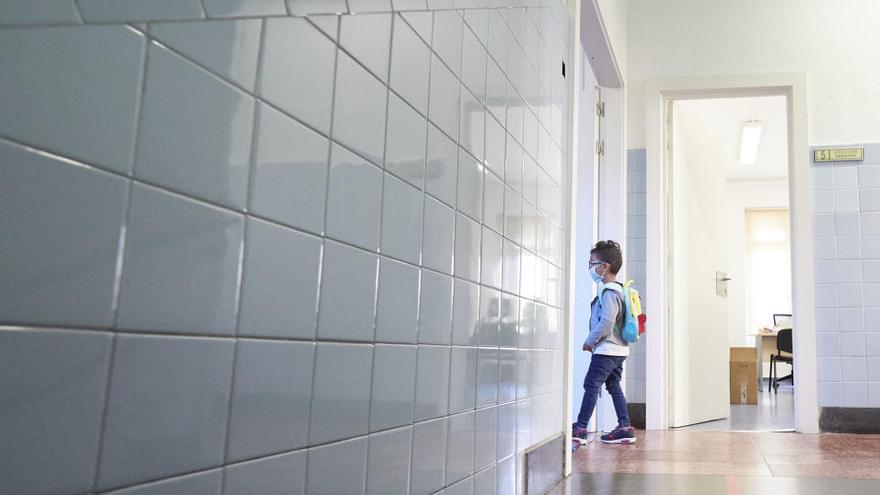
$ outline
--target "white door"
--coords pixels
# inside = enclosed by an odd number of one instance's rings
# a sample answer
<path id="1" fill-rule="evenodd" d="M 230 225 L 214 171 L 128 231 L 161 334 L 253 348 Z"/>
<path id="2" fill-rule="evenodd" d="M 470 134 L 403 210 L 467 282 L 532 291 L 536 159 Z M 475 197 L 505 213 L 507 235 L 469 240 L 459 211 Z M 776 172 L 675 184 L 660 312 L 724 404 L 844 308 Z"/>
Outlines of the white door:
<path id="1" fill-rule="evenodd" d="M 596 132 L 598 181 L 599 185 L 598 197 L 598 231 L 594 241 L 612 239 L 625 245 L 625 204 L 626 198 L 624 172 L 626 165 L 618 150 L 622 150 L 623 146 L 616 146 L 622 126 L 623 105 L 620 88 L 601 88 L 596 96 L 599 106 L 597 110 L 597 134 Z M 596 410 L 596 422 L 598 431 L 611 431 L 619 424 L 612 399 L 603 385 L 600 389 Z M 626 390 L 625 379 L 620 385 Z"/>
<path id="2" fill-rule="evenodd" d="M 687 119 L 687 101 L 676 101 L 671 106 L 671 135 L 667 146 L 671 148 L 671 188 L 670 237 L 672 241 L 669 262 L 671 305 L 671 424 L 673 428 L 727 417 L 729 412 L 729 343 L 727 298 L 716 291 L 718 272 L 726 272 L 726 172 L 717 162 L 701 158 L 713 155 L 708 148 L 715 144 L 699 138 L 699 126 L 708 124 Z"/>
<path id="3" fill-rule="evenodd" d="M 592 70 L 589 70 L 589 61 L 585 58 L 583 85 L 580 89 L 581 119 L 579 126 L 580 154 L 578 166 L 575 242 L 576 260 L 575 267 L 575 305 L 574 309 L 573 390 L 572 410 L 573 420 L 577 419 L 584 392 L 583 382 L 591 360 L 591 355 L 581 350 L 581 346 L 588 333 L 590 314 L 590 304 L 596 293 L 596 287 L 590 277 L 587 260 L 593 243 L 599 238 L 599 155 L 596 148 L 596 143 L 601 141 L 601 116 L 595 112 L 596 105 L 601 99 L 601 93 Z M 613 427 L 617 422 L 609 422 L 607 412 L 609 408 L 614 411 L 609 398 L 600 398 L 589 426 L 590 431 L 604 431 Z"/>

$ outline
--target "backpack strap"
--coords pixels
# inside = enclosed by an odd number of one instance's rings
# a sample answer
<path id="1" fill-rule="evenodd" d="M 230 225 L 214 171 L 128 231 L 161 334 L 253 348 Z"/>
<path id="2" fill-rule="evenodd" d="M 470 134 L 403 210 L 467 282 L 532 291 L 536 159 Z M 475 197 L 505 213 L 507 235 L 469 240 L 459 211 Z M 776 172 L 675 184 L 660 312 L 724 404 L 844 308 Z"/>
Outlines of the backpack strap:
<path id="1" fill-rule="evenodd" d="M 624 293 L 624 286 L 619 282 L 610 282 L 612 283 L 603 285 L 596 297 L 596 302 L 601 310 L 602 308 L 602 296 L 605 292 L 605 288 L 617 294 L 617 297 L 620 302 L 620 312 L 617 316 L 617 320 L 614 321 L 614 331 L 619 333 L 623 332 L 623 328 L 626 324 L 626 316 L 629 311 L 626 300 L 626 296 Z"/>
<path id="2" fill-rule="evenodd" d="M 623 320 L 625 323 L 625 315 L 628 310 L 626 299 L 624 292 L 624 285 L 616 281 L 609 284 L 603 285 L 598 294 L 596 300 L 600 309 L 602 305 L 602 297 L 606 289 L 611 290 L 617 294 L 622 308 L 621 314 L 624 314 Z M 619 326 L 621 322 L 616 322 L 615 326 Z"/>
<path id="3" fill-rule="evenodd" d="M 605 290 L 609 289 L 615 292 L 619 295 L 621 299 L 623 299 L 624 291 L 624 285 L 618 282 L 613 282 L 608 284 L 603 285 L 599 292 L 597 296 L 600 305 L 601 307 L 601 302 L 602 296 Z"/>

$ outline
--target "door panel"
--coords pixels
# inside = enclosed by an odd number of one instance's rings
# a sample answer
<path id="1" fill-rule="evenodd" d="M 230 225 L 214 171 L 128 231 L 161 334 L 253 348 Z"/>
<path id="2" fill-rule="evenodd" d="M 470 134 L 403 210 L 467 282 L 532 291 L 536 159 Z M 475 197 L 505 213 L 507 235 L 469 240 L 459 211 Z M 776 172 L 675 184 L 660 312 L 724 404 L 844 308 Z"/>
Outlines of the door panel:
<path id="1" fill-rule="evenodd" d="M 573 419 L 577 419 L 584 392 L 582 385 L 590 362 L 590 354 L 582 351 L 581 346 L 587 335 L 590 315 L 590 302 L 594 296 L 596 289 L 590 277 L 587 260 L 591 246 L 598 234 L 598 193 L 599 189 L 598 174 L 598 161 L 595 153 L 595 143 L 598 130 L 598 122 L 593 109 L 598 98 L 598 90 L 592 70 L 589 70 L 589 60 L 584 57 L 584 78 L 580 96 L 579 129 L 579 154 L 577 164 L 577 183 L 576 204 L 574 213 L 576 228 L 574 228 L 576 261 L 571 269 L 575 271 L 574 284 L 573 360 L 572 376 L 573 380 L 572 411 Z M 597 425 L 595 414 L 589 428 L 594 431 L 605 425 Z"/>
<path id="2" fill-rule="evenodd" d="M 687 110 L 681 106 L 688 102 L 673 102 L 672 106 L 671 167 L 671 256 L 670 271 L 673 300 L 671 306 L 671 365 L 672 373 L 671 409 L 672 427 L 683 426 L 727 417 L 729 412 L 728 362 L 729 336 L 727 325 L 727 298 L 716 290 L 716 272 L 726 272 L 726 175 L 723 167 L 701 158 L 713 154 L 705 152 L 712 142 L 682 142 L 682 135 L 692 136 L 700 134 L 684 127 L 697 124 L 681 117 Z"/>

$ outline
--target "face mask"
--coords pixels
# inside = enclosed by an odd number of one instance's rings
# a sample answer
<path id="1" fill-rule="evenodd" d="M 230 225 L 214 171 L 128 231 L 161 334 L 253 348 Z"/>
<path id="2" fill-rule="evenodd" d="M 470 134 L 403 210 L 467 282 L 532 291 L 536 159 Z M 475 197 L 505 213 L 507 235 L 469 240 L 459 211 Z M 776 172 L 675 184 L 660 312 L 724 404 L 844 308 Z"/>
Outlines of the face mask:
<path id="1" fill-rule="evenodd" d="M 594 282 L 598 284 L 599 284 L 603 283 L 604 279 L 604 275 L 600 275 L 597 271 L 598 266 L 593 266 L 590 270 L 591 277 Z"/>

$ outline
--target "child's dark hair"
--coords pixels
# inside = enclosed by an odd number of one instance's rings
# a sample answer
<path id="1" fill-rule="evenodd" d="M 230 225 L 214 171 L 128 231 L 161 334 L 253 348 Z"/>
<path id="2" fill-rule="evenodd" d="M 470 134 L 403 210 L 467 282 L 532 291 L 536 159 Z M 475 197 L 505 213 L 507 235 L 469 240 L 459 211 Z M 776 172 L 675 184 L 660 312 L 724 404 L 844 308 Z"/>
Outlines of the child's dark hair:
<path id="1" fill-rule="evenodd" d="M 591 254 L 595 254 L 599 260 L 609 264 L 610 273 L 617 274 L 621 268 L 623 263 L 621 247 L 617 242 L 610 240 L 605 241 L 599 241 L 591 250 Z"/>

